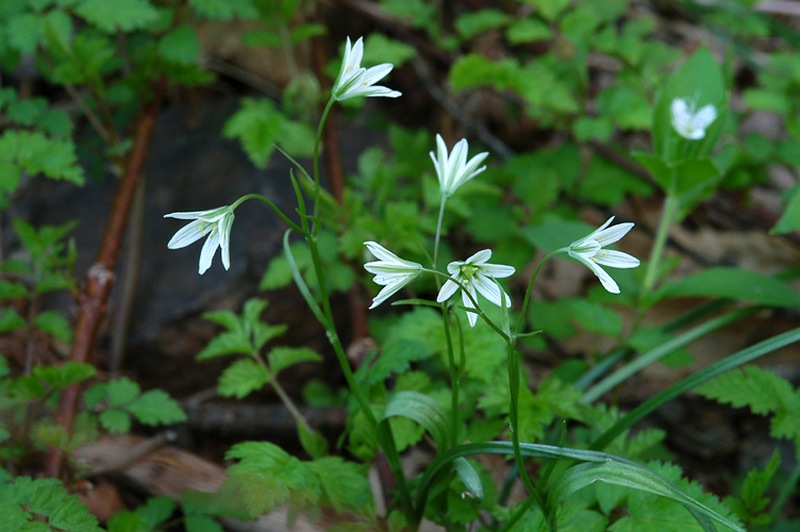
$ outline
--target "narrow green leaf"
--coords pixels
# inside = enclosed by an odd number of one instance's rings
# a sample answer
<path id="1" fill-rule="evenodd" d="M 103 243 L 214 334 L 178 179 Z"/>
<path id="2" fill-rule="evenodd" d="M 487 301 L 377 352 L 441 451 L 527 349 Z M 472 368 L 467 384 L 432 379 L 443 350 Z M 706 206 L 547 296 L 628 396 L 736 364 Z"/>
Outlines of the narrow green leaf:
<path id="1" fill-rule="evenodd" d="M 800 307 L 800 295 L 791 285 L 774 277 L 756 272 L 730 267 L 718 267 L 707 269 L 678 281 L 668 283 L 658 293 L 658 297 L 711 297 L 726 298 L 770 306 L 795 308 Z"/>
<path id="2" fill-rule="evenodd" d="M 472 465 L 463 457 L 459 457 L 453 461 L 453 464 L 459 477 L 465 485 L 468 493 L 478 499 L 483 499 L 484 495 L 483 486 L 479 475 Z"/>

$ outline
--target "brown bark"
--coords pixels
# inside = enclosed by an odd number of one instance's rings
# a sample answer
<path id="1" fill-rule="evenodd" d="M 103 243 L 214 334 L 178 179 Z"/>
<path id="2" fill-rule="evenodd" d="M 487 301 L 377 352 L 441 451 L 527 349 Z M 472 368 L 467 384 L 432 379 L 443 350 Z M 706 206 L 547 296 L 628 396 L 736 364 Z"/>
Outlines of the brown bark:
<path id="1" fill-rule="evenodd" d="M 145 105 L 139 117 L 134 134 L 133 147 L 127 159 L 125 171 L 115 197 L 113 207 L 97 259 L 88 271 L 84 289 L 80 297 L 79 312 L 69 361 L 80 363 L 92 363 L 98 332 L 106 312 L 108 299 L 114 282 L 115 272 L 137 186 L 141 175 L 146 153 L 152 137 L 156 120 L 166 87 L 166 80 L 161 80 L 157 86 L 152 101 Z M 79 400 L 81 387 L 78 383 L 64 390 L 55 417 L 56 423 L 66 429 L 67 433 L 71 434 Z M 48 477 L 60 477 L 66 453 L 59 449 L 51 448 L 47 454 L 43 469 L 44 475 Z"/>

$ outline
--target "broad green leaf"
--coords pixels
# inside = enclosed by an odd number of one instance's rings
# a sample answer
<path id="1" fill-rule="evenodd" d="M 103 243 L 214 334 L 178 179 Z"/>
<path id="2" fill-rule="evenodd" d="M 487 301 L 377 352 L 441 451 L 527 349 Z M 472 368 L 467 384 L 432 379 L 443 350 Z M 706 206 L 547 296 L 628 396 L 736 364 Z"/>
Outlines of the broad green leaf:
<path id="1" fill-rule="evenodd" d="M 158 11 L 146 0 L 115 0 L 111 2 L 104 0 L 81 0 L 80 4 L 74 9 L 77 14 L 101 30 L 110 33 L 118 31 L 129 31 L 143 28 L 155 22 L 159 16 Z"/>
<path id="2" fill-rule="evenodd" d="M 118 407 L 127 405 L 140 395 L 141 390 L 138 384 L 134 381 L 126 377 L 112 380 L 107 383 L 106 389 L 108 405 Z"/>
<path id="3" fill-rule="evenodd" d="M 536 13 L 548 21 L 552 21 L 565 9 L 571 4 L 570 0 L 523 0 L 524 2 L 533 6 L 536 8 Z"/>
<path id="4" fill-rule="evenodd" d="M 143 517 L 150 530 L 154 530 L 172 516 L 178 504 L 173 499 L 164 496 L 148 498 L 144 504 L 136 508 L 136 514 Z"/>
<path id="5" fill-rule="evenodd" d="M 332 507 L 335 511 L 340 512 L 350 511 L 362 516 L 374 517 L 375 511 L 372 490 L 365 471 L 362 465 L 352 462 L 345 461 L 339 457 L 326 457 L 304 463 L 309 472 L 315 476 L 323 494 L 321 504 Z"/>
<path id="6" fill-rule="evenodd" d="M 514 22 L 507 29 L 506 34 L 508 41 L 513 45 L 549 40 L 552 36 L 552 31 L 550 27 L 540 21 L 530 18 L 526 18 Z"/>
<path id="7" fill-rule="evenodd" d="M 501 90 L 512 87 L 519 73 L 519 65 L 514 59 L 504 59 L 497 61 L 493 61 L 479 54 L 473 54 L 462 55 L 455 63 L 450 70 L 449 79 L 453 91 L 460 91 L 475 87 L 488 86 Z"/>
<path id="8" fill-rule="evenodd" d="M 60 366 L 36 366 L 33 370 L 33 375 L 38 378 L 44 381 L 52 388 L 56 390 L 61 390 L 73 384 L 87 380 L 95 376 L 96 372 L 94 366 L 84 363 L 68 362 Z"/>
<path id="9" fill-rule="evenodd" d="M 200 17 L 212 20 L 222 20 L 226 21 L 234 18 L 249 19 L 254 19 L 258 17 L 258 11 L 251 0 L 189 0 L 189 5 L 195 9 Z"/>
<path id="10" fill-rule="evenodd" d="M 267 355 L 270 369 L 274 375 L 287 368 L 300 363 L 307 362 L 322 362 L 322 357 L 311 349 L 307 348 L 277 347 L 269 351 Z"/>
<path id="11" fill-rule="evenodd" d="M 238 333 L 230 332 L 223 332 L 214 338 L 197 356 L 197 360 L 204 360 L 217 357 L 235 354 L 251 354 L 253 349 L 249 339 Z"/>
<path id="12" fill-rule="evenodd" d="M 44 36 L 43 19 L 41 16 L 31 13 L 24 13 L 10 19 L 7 24 L 7 33 L 8 43 L 15 49 L 24 54 L 33 54 Z"/>
<path id="13" fill-rule="evenodd" d="M 102 411 L 99 415 L 99 420 L 103 428 L 112 433 L 122 434 L 129 433 L 131 426 L 131 419 L 129 414 L 123 411 L 115 409 L 109 409 Z"/>
<path id="14" fill-rule="evenodd" d="M 458 16 L 455 21 L 455 27 L 459 34 L 465 39 L 470 39 L 488 31 L 505 26 L 513 18 L 500 10 L 488 8 L 490 9 L 482 9 L 478 11 L 466 12 Z"/>
<path id="15" fill-rule="evenodd" d="M 13 308 L 4 308 L 0 310 L 0 334 L 5 334 L 26 327 L 26 322 Z"/>
<path id="16" fill-rule="evenodd" d="M 717 267 L 707 269 L 678 281 L 667 283 L 659 292 L 659 297 L 709 297 L 728 298 L 757 304 L 780 307 L 800 308 L 800 295 L 788 284 L 774 277 L 751 271 L 729 267 Z"/>
<path id="17" fill-rule="evenodd" d="M 146 425 L 152 426 L 157 425 L 166 425 L 181 422 L 186 420 L 186 415 L 178 403 L 165 392 L 161 390 L 150 390 L 140 396 L 127 406 L 127 411 L 135 417 L 140 422 Z"/>
<path id="18" fill-rule="evenodd" d="M 788 194 L 787 204 L 781 217 L 771 231 L 780 234 L 785 234 L 800 229 L 800 185 L 796 185 Z"/>
<path id="19" fill-rule="evenodd" d="M 158 47 L 159 56 L 169 62 L 188 65 L 197 63 L 201 49 L 196 32 L 193 26 L 189 25 L 181 25 L 163 36 L 159 42 Z"/>
<path id="20" fill-rule="evenodd" d="M 235 397 L 240 399 L 261 388 L 272 379 L 264 368 L 251 359 L 238 359 L 226 369 L 219 378 L 218 389 L 219 394 L 225 397 Z"/>
<path id="21" fill-rule="evenodd" d="M 146 521 L 143 517 L 132 511 L 124 510 L 116 513 L 108 520 L 107 527 L 108 532 L 147 532 L 151 530 Z"/>
<path id="22" fill-rule="evenodd" d="M 436 401 L 427 395 L 418 392 L 404 391 L 392 395 L 386 405 L 383 416 L 384 420 L 394 417 L 404 417 L 412 420 L 424 427 L 432 436 L 438 450 L 443 450 L 447 448 L 452 440 L 452 436 L 450 432 L 449 416 Z"/>
<path id="23" fill-rule="evenodd" d="M 54 311 L 43 311 L 34 318 L 34 324 L 39 330 L 51 336 L 57 340 L 67 343 L 71 342 L 72 338 L 72 332 L 70 323 L 61 313 Z"/>
<path id="24" fill-rule="evenodd" d="M 390 38 L 380 33 L 371 33 L 365 38 L 364 48 L 365 52 L 364 63 L 369 65 L 374 64 L 389 63 L 393 65 L 397 68 L 417 54 L 416 49 L 412 46 L 401 41 Z"/>

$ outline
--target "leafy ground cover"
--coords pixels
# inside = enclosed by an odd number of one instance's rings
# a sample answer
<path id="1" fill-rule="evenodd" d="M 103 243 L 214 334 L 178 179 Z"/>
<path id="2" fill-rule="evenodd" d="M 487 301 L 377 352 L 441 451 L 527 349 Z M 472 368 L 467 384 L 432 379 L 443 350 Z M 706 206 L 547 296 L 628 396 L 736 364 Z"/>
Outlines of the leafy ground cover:
<path id="1" fill-rule="evenodd" d="M 743 2 L 653 4 L 631 1 L 300 1 L 11 0 L 0 5 L 0 261 L 0 506 L 11 530 L 221 530 L 257 520 L 261 526 L 351 530 L 637 530 L 792 529 L 797 526 L 800 441 L 798 246 L 800 141 L 798 15 L 787 3 Z"/>

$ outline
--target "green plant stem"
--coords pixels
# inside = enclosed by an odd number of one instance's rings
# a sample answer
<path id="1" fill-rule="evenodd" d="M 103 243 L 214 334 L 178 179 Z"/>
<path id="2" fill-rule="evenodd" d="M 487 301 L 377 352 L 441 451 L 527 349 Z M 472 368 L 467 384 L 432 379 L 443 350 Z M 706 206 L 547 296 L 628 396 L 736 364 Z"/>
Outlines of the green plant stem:
<path id="1" fill-rule="evenodd" d="M 669 230 L 674 222 L 675 217 L 679 209 L 680 203 L 678 196 L 667 192 L 662 209 L 662 215 L 653 245 L 647 267 L 640 295 L 640 302 L 649 295 L 654 286 L 661 268 L 660 267 L 661 262 L 665 248 Z"/>
<path id="2" fill-rule="evenodd" d="M 551 252 L 542 259 L 537 266 L 528 283 L 515 330 L 514 337 L 516 337 L 520 332 L 524 324 L 534 284 L 544 264 L 554 256 L 560 253 L 566 252 L 567 248 L 561 248 Z"/>
<path id="3" fill-rule="evenodd" d="M 319 203 L 321 188 L 319 166 L 319 153 L 323 130 L 329 114 L 336 101 L 332 96 L 328 101 L 323 111 L 316 134 L 313 156 L 313 173 L 314 183 L 313 216 L 316 221 L 317 211 Z M 316 234 L 316 223 L 313 230 Z"/>
<path id="4" fill-rule="evenodd" d="M 437 222 L 434 245 L 433 264 L 433 268 L 435 271 L 438 267 L 438 257 L 441 234 L 441 232 L 446 201 L 446 197 L 442 196 L 441 198 Z M 438 276 L 437 278 L 437 286 L 438 284 Z"/>
<path id="5" fill-rule="evenodd" d="M 253 352 L 249 355 L 266 371 L 269 376 L 269 383 L 275 391 L 281 401 L 298 424 L 302 424 L 308 431 L 312 430 L 306 418 L 304 417 L 270 369 L 269 366 L 259 354 L 258 352 Z"/>
<path id="6" fill-rule="evenodd" d="M 265 204 L 289 226 L 289 227 L 298 232 L 305 235 L 306 231 L 301 227 L 290 219 L 279 207 L 270 200 L 264 196 L 259 194 L 252 193 L 243 196 L 238 199 L 231 205 L 231 209 L 235 210 L 239 206 L 246 201 L 253 199 L 258 200 Z"/>
<path id="7" fill-rule="evenodd" d="M 459 388 L 462 365 L 458 365 L 455 360 L 454 349 L 450 327 L 450 317 L 449 308 L 446 303 L 441 303 L 441 309 L 447 350 L 451 384 L 451 432 L 453 440 L 447 443 L 450 446 L 454 445 L 459 432 Z"/>
<path id="8" fill-rule="evenodd" d="M 545 515 L 548 515 L 548 509 L 544 500 L 534 486 L 527 472 L 521 451 L 519 436 L 519 413 L 518 409 L 520 378 L 520 367 L 519 352 L 515 347 L 513 342 L 508 342 L 508 371 L 510 398 L 509 405 L 510 426 L 512 437 L 513 452 L 518 472 L 521 479 L 529 495 L 540 508 Z"/>

